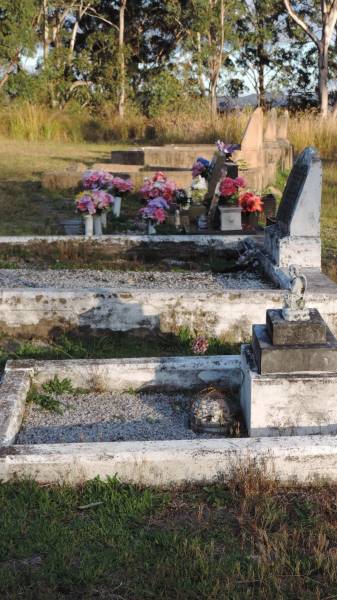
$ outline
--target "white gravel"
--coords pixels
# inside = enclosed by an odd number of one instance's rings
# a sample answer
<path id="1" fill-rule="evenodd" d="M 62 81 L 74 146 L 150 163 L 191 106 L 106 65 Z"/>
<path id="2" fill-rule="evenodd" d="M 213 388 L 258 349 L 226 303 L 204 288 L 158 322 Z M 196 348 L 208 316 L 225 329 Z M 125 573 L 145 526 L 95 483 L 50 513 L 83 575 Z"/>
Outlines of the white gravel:
<path id="1" fill-rule="evenodd" d="M 15 443 L 22 444 L 119 441 L 128 440 L 156 440 L 209 438 L 207 434 L 196 434 L 188 428 L 189 404 L 190 398 L 184 394 L 144 393 L 127 393 L 106 392 L 104 393 L 90 393 L 78 395 L 65 394 L 56 398 L 62 402 L 63 414 L 59 414 L 42 408 L 34 404 L 27 405 L 22 428 Z"/>
<path id="2" fill-rule="evenodd" d="M 242 272 L 218 275 L 207 272 L 166 272 L 152 271 L 148 272 L 132 271 L 125 271 L 64 270 L 0 269 L 0 288 L 44 288 L 73 289 L 112 288 L 123 289 L 142 288 L 151 289 L 164 288 L 185 290 L 202 289 L 209 291 L 220 291 L 224 289 L 269 289 L 274 287 L 272 283 L 267 281 L 258 273 Z"/>

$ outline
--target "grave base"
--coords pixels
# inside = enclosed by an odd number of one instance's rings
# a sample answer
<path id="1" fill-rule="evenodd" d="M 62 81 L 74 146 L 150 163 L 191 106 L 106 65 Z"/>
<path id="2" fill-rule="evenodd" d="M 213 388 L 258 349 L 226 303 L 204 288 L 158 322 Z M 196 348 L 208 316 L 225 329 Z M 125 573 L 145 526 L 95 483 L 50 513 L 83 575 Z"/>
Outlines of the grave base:
<path id="1" fill-rule="evenodd" d="M 241 352 L 241 362 L 243 378 L 243 383 L 241 389 L 241 407 L 243 411 L 249 436 L 273 436 L 319 434 L 337 434 L 337 373 L 324 373 L 320 372 L 305 375 L 285 374 L 272 375 L 268 374 L 259 374 L 253 355 L 251 346 L 243 345 Z"/>

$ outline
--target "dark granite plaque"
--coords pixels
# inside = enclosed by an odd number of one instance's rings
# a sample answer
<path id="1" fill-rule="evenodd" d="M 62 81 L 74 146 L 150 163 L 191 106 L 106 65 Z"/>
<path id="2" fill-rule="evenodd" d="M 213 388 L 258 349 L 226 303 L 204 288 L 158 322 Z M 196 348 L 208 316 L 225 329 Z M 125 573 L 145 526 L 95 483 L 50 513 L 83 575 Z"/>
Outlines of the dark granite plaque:
<path id="1" fill-rule="evenodd" d="M 276 217 L 276 221 L 284 234 L 289 234 L 291 222 L 293 216 L 299 199 L 305 183 L 312 163 L 313 151 L 311 148 L 306 148 L 300 155 L 296 161 L 289 176 Z"/>

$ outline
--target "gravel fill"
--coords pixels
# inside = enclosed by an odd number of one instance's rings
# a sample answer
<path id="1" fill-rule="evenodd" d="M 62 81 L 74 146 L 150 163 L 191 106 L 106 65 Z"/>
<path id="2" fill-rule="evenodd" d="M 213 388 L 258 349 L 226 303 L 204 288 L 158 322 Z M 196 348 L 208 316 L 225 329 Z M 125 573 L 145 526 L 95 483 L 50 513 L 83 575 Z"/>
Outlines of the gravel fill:
<path id="1" fill-rule="evenodd" d="M 267 281 L 258 273 L 242 272 L 217 275 L 207 272 L 163 272 L 153 271 L 149 272 L 129 271 L 120 271 L 70 270 L 43 270 L 39 271 L 31 269 L 0 269 L 0 288 L 54 288 L 71 290 L 72 289 L 114 288 L 121 289 L 156 289 L 160 288 L 186 290 L 203 289 L 216 292 L 226 289 L 270 289 L 274 287 L 272 283 Z"/>
<path id="2" fill-rule="evenodd" d="M 148 440 L 191 439 L 208 438 L 213 436 L 205 434 L 196 434 L 188 428 L 188 421 L 190 396 L 184 394 L 105 392 L 106 393 L 66 394 L 56 397 L 62 403 L 63 415 L 41 408 L 33 403 L 27 405 L 22 427 L 19 433 L 16 443 L 22 444 L 101 442 L 132 440 L 144 441 Z"/>

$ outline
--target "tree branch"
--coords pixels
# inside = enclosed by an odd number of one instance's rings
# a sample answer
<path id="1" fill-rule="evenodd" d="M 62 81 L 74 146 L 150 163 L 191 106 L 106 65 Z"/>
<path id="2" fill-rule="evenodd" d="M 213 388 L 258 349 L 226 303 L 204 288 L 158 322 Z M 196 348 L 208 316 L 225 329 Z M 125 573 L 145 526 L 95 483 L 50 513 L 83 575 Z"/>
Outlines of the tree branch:
<path id="1" fill-rule="evenodd" d="M 302 29 L 311 39 L 314 42 L 318 49 L 320 49 L 321 43 L 320 41 L 314 33 L 305 22 L 306 21 L 302 20 L 294 10 L 290 3 L 290 0 L 283 0 L 285 6 L 289 14 L 295 23 L 301 27 Z M 334 0 L 335 3 L 336 0 Z"/>

